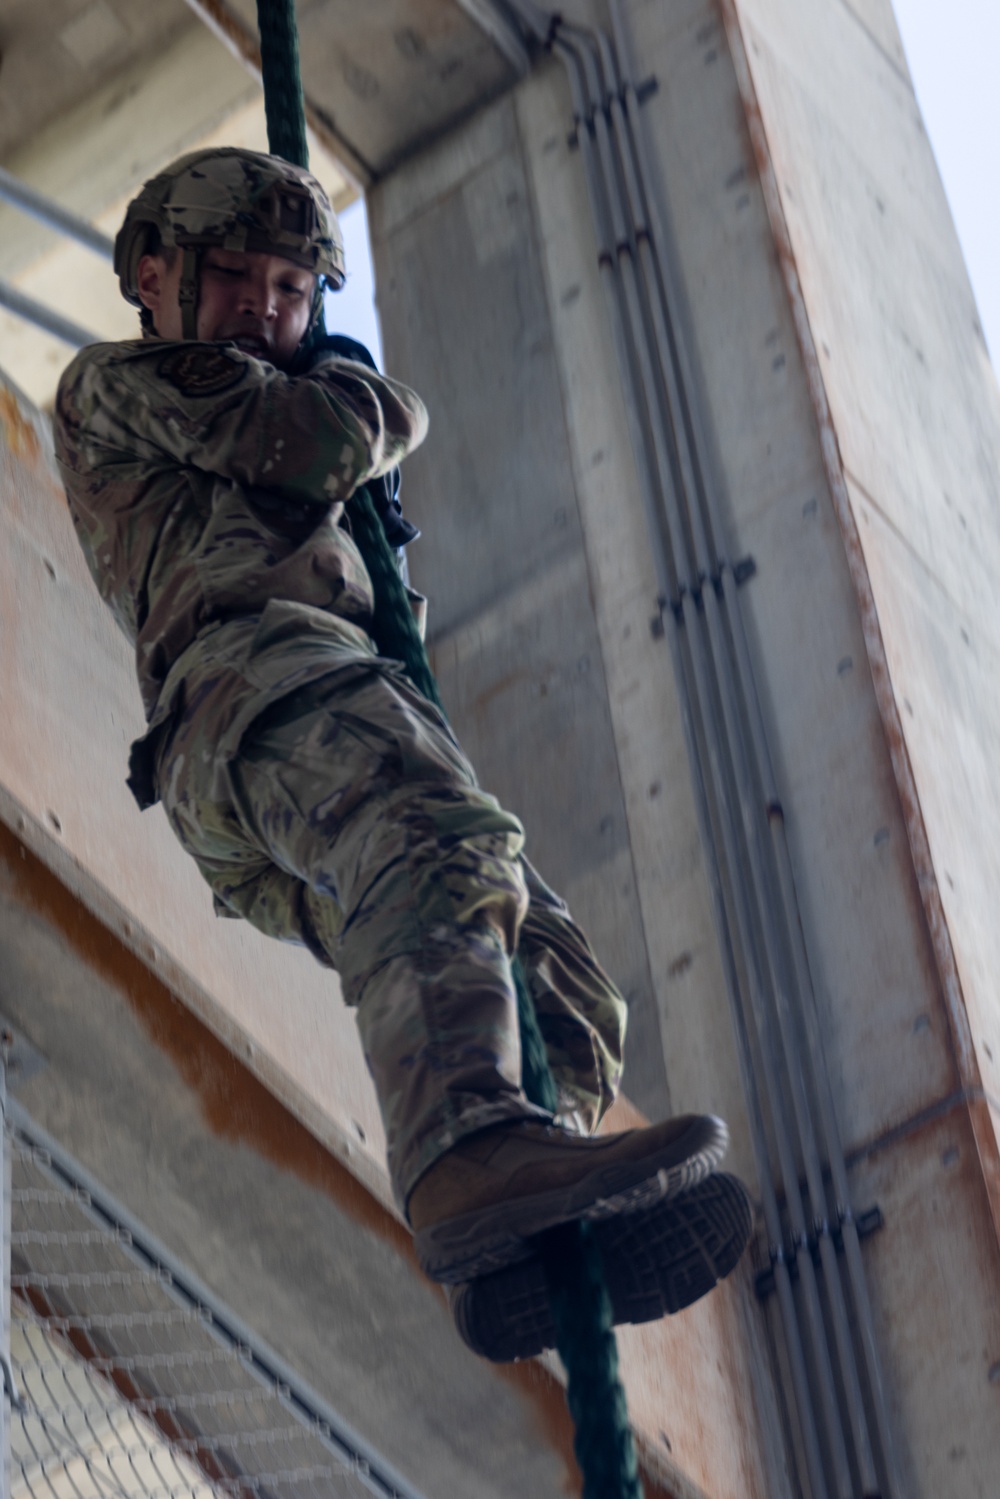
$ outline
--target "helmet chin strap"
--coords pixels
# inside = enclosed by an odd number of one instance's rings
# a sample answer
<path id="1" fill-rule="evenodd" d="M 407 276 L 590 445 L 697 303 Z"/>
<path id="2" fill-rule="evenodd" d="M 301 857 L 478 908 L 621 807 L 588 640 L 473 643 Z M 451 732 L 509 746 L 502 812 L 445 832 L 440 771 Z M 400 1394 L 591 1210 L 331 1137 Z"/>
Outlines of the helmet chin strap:
<path id="1" fill-rule="evenodd" d="M 302 373 L 307 367 L 311 356 L 317 348 L 321 346 L 326 336 L 326 330 L 323 312 L 324 304 L 325 278 L 318 275 L 309 322 L 287 371 L 291 374 Z"/>
<path id="2" fill-rule="evenodd" d="M 186 340 L 197 340 L 197 311 L 198 289 L 199 251 L 192 247 L 185 247 L 182 252 L 182 268 L 178 291 L 178 299 L 181 313 L 182 327 L 182 337 Z"/>

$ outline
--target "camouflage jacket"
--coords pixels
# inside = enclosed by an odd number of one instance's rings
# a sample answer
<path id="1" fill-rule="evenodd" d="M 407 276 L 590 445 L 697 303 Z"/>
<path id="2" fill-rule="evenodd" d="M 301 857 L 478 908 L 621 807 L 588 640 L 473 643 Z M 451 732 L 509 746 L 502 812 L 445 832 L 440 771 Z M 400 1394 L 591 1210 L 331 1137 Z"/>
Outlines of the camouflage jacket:
<path id="1" fill-rule="evenodd" d="M 343 520 L 345 503 L 360 484 L 387 471 L 422 441 L 428 427 L 425 409 L 414 392 L 358 363 L 324 356 L 308 373 L 293 378 L 228 344 L 146 340 L 87 346 L 60 380 L 55 417 L 56 452 L 77 533 L 96 585 L 136 650 L 136 666 L 148 723 L 154 726 L 166 712 L 164 686 L 169 672 L 202 632 L 223 622 L 261 614 L 272 599 L 322 612 L 349 642 L 371 649 L 364 631 L 373 607 L 371 582 Z"/>

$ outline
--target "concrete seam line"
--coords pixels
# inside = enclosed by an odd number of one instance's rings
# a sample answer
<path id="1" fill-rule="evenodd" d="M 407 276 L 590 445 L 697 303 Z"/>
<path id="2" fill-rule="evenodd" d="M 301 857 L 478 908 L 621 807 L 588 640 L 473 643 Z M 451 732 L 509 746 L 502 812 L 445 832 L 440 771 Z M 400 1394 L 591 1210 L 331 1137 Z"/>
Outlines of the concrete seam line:
<path id="1" fill-rule="evenodd" d="M 1000 1102 L 992 1098 L 990 1094 L 982 1089 L 971 1089 L 962 1087 L 955 1090 L 922 1109 L 900 1124 L 886 1131 L 867 1144 L 859 1147 L 847 1156 L 847 1166 L 851 1169 L 917 1134 L 922 1130 L 960 1109 L 964 1109 L 969 1116 L 975 1134 L 975 1127 L 972 1116 L 977 1106 L 983 1104 L 994 1107 L 1000 1112 Z"/>

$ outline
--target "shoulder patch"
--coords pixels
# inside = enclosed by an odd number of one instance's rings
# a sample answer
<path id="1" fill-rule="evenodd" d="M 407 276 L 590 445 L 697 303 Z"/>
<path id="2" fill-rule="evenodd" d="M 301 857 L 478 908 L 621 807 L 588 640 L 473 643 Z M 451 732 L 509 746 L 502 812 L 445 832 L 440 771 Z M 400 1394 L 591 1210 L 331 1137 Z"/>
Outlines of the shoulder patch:
<path id="1" fill-rule="evenodd" d="M 159 365 L 159 375 L 186 397 L 200 397 L 218 394 L 235 386 L 246 376 L 247 364 L 234 358 L 221 350 L 196 345 L 172 352 Z"/>

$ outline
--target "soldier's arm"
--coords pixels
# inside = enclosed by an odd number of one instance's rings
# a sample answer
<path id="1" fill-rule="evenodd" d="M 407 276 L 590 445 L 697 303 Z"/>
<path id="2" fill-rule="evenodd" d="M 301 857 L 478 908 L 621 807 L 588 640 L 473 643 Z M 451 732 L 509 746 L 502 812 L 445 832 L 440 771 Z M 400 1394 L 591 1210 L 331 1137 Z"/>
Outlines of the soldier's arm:
<path id="1" fill-rule="evenodd" d="M 105 470 L 118 462 L 192 467 L 249 486 L 270 488 L 295 499 L 325 503 L 347 499 L 360 484 L 389 470 L 422 441 L 428 427 L 425 407 L 412 390 L 365 367 L 342 359 L 326 359 L 305 375 L 291 377 L 227 344 L 158 342 L 137 346 L 119 359 L 81 361 L 78 370 L 71 368 L 60 392 L 59 421 L 73 429 L 77 451 Z"/>

